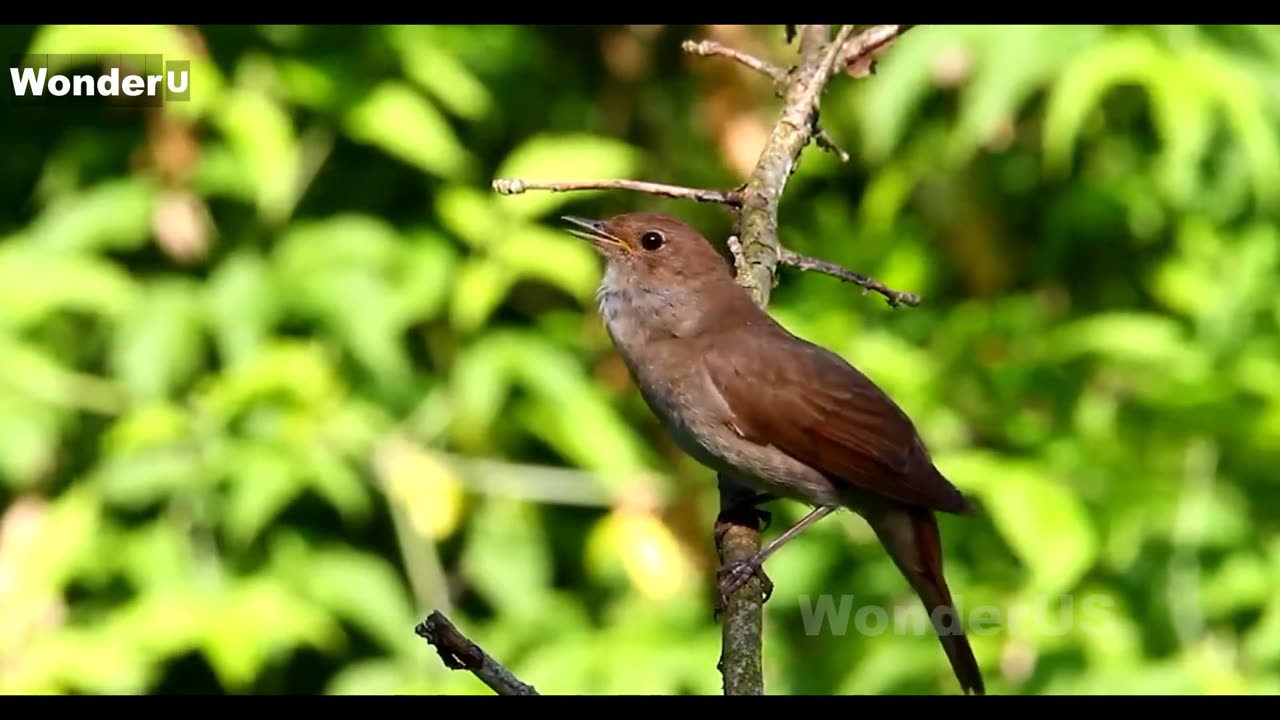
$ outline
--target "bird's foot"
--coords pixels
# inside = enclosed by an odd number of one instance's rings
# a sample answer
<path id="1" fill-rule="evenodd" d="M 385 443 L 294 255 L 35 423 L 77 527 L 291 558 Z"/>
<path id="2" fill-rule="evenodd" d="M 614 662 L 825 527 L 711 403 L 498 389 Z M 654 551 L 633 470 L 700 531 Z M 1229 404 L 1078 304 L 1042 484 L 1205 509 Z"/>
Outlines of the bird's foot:
<path id="1" fill-rule="evenodd" d="M 757 556 L 753 557 L 730 564 L 722 568 L 718 574 L 719 579 L 717 604 L 714 615 L 717 619 L 727 608 L 728 598 L 754 576 L 761 580 L 763 596 L 762 603 L 767 602 L 771 596 L 775 586 L 764 571 L 762 565 L 762 559 Z"/>

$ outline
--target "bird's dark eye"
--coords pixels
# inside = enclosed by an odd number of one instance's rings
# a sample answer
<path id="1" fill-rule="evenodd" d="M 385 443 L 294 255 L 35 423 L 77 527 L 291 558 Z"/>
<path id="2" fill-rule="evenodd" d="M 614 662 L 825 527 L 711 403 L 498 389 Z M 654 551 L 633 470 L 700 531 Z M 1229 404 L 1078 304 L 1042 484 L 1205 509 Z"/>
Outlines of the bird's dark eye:
<path id="1" fill-rule="evenodd" d="M 641 238 L 641 244 L 644 249 L 648 251 L 654 251 L 660 248 L 664 242 L 663 236 L 657 232 L 651 231 L 645 233 Z"/>

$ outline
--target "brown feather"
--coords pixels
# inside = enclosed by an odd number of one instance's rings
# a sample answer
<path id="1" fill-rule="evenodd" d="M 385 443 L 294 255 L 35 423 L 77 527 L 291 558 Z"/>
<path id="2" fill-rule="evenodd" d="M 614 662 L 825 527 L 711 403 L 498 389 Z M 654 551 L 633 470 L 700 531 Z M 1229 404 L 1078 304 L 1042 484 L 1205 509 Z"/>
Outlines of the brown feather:
<path id="1" fill-rule="evenodd" d="M 799 338 L 786 345 L 770 335 L 787 331 L 774 323 L 755 323 L 732 331 L 736 338 L 718 337 L 705 343 L 704 359 L 712 381 L 731 409 L 733 426 L 747 439 L 773 446 L 847 487 L 901 503 L 956 514 L 973 514 L 973 507 L 937 469 L 910 418 L 870 379 L 835 354 Z M 775 356 L 783 347 L 790 354 L 785 362 Z M 771 361 L 760 360 L 773 353 Z"/>
<path id="2" fill-rule="evenodd" d="M 884 545 L 890 556 L 917 594 L 929 617 L 955 676 L 966 693 L 985 694 L 985 685 L 980 667 L 966 636 L 944 576 L 941 540 L 935 516 L 932 512 L 918 508 L 887 508 L 868 517 L 873 529 Z"/>

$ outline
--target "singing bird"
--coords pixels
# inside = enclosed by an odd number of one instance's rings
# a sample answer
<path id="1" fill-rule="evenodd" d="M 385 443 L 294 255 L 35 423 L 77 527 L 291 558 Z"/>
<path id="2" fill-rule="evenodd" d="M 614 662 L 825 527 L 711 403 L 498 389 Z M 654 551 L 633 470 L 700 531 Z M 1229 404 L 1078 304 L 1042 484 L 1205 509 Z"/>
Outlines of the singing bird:
<path id="1" fill-rule="evenodd" d="M 596 300 L 607 331 L 645 402 L 681 449 L 702 464 L 757 492 L 750 505 L 779 498 L 806 503 L 814 509 L 748 560 L 728 568 L 719 585 L 722 599 L 760 570 L 766 558 L 817 521 L 842 507 L 864 517 L 929 613 L 951 666 L 965 693 L 985 694 L 981 671 L 960 625 L 943 572 L 943 554 L 935 512 L 973 516 L 974 506 L 937 470 L 921 437 L 905 412 L 866 376 L 835 353 L 791 334 L 762 309 L 734 279 L 728 263 L 697 230 L 677 219 L 658 213 L 629 213 L 602 221 L 565 216 L 569 232 L 590 242 L 606 263 Z"/>

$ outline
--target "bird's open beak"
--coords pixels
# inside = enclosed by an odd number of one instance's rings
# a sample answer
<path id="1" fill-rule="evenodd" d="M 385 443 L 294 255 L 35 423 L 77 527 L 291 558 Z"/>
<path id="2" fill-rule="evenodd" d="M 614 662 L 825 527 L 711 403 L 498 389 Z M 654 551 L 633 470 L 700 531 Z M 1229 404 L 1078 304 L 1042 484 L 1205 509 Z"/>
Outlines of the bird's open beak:
<path id="1" fill-rule="evenodd" d="M 621 240 L 607 231 L 603 222 L 574 216 L 562 216 L 561 219 L 572 226 L 567 230 L 570 234 L 589 241 L 598 246 L 612 246 L 623 250 L 627 249 L 626 244 Z"/>

